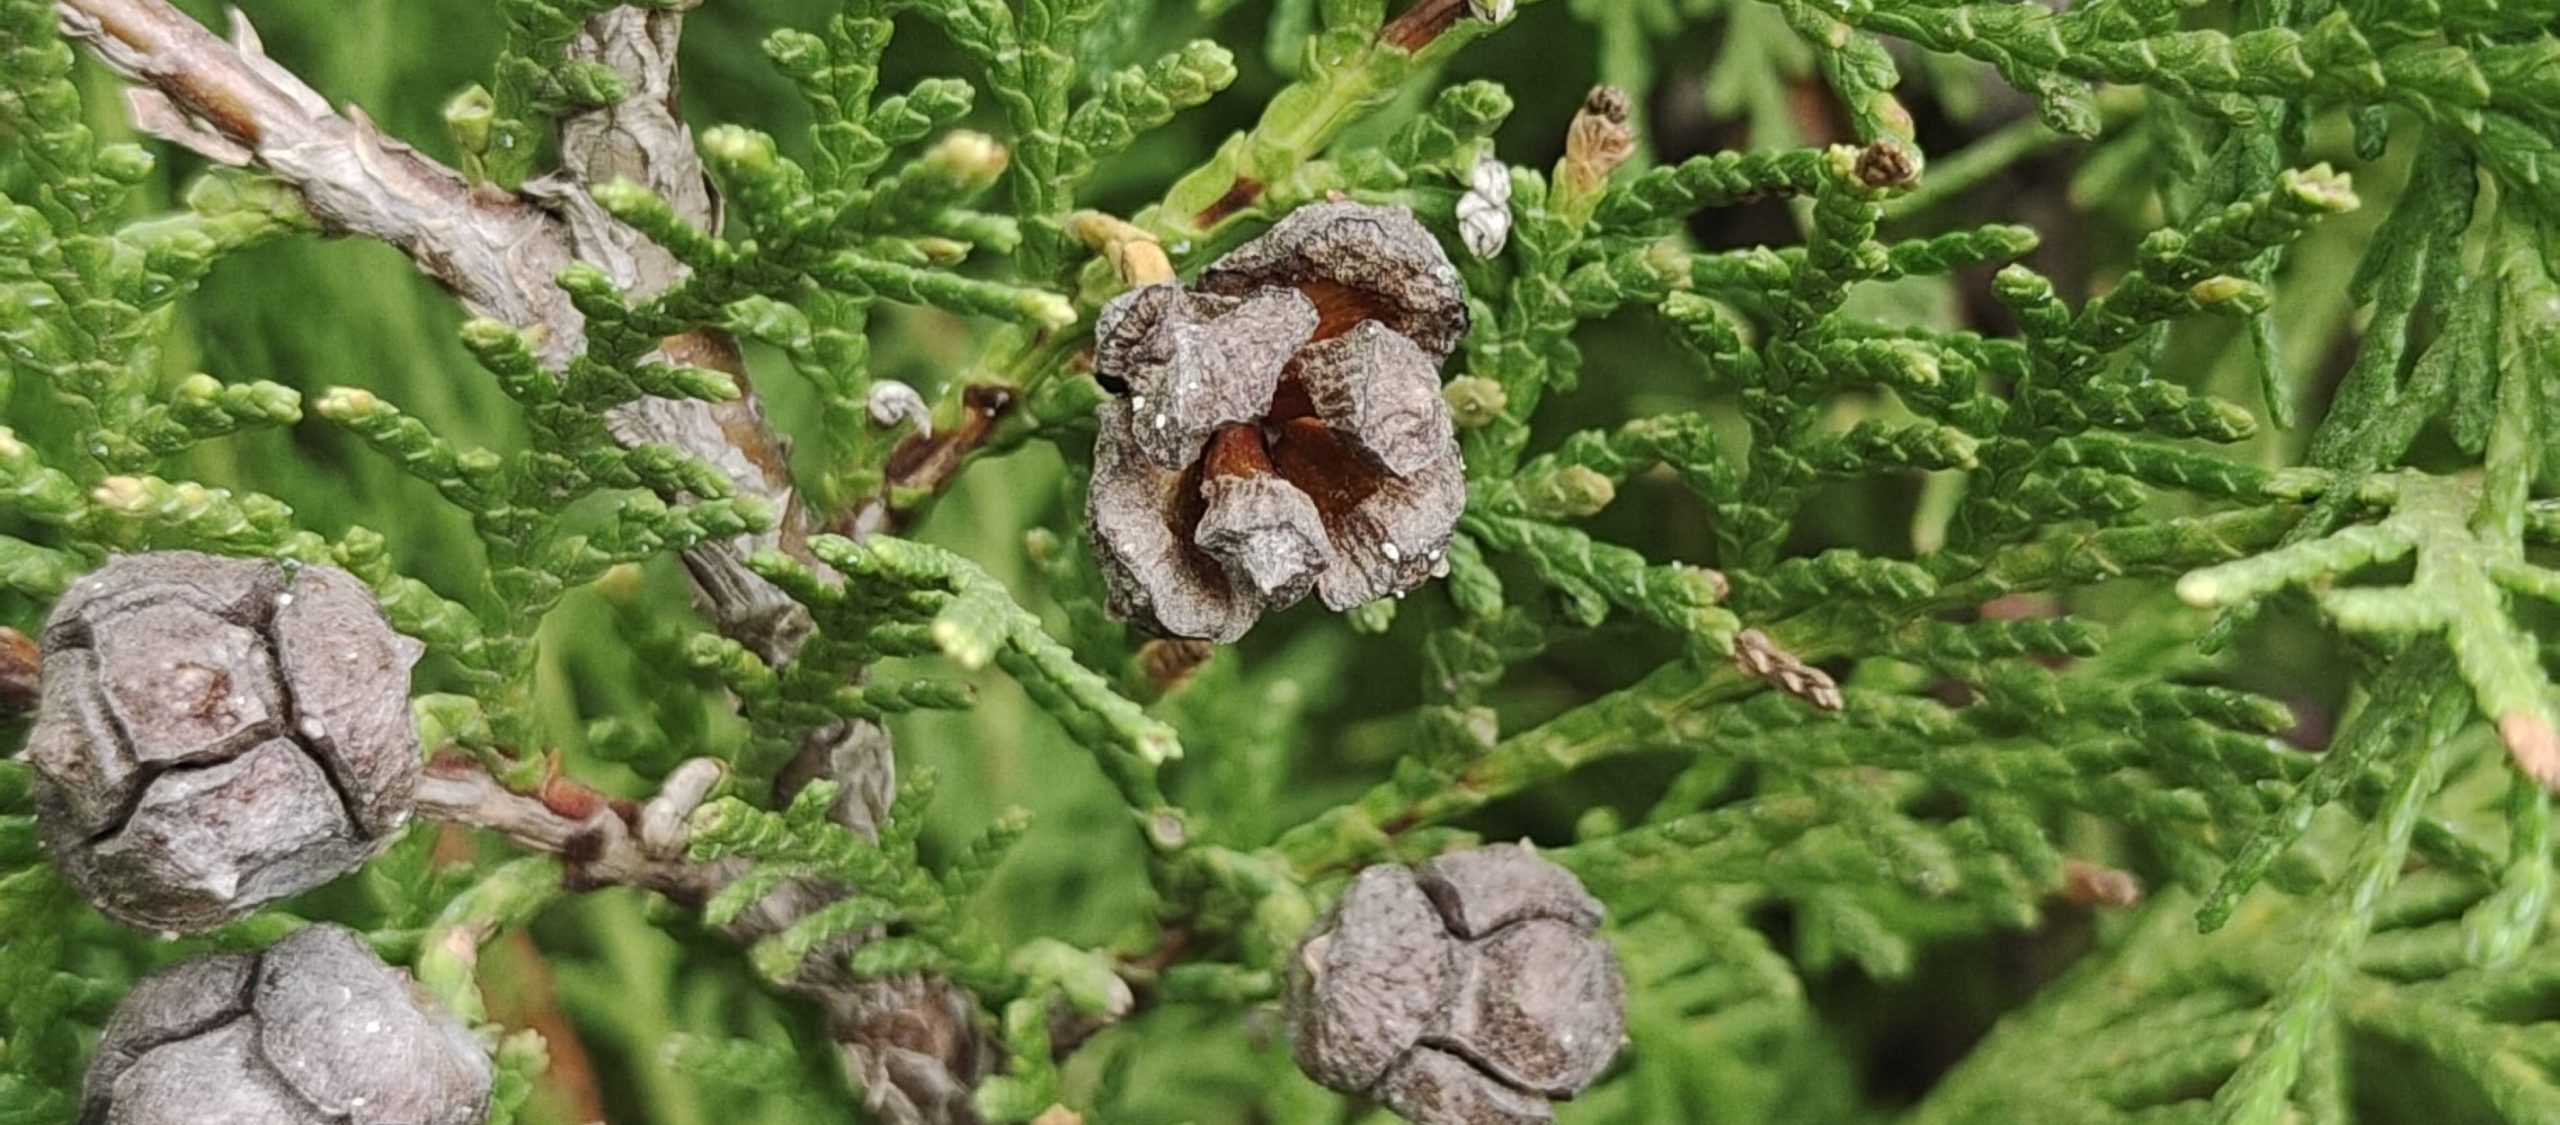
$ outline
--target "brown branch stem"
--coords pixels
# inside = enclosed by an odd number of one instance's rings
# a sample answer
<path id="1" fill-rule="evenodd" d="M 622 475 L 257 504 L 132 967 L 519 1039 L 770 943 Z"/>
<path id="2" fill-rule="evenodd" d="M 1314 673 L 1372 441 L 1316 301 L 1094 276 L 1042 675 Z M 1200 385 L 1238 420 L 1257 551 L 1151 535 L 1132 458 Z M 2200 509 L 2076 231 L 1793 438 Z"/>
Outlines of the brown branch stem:
<path id="1" fill-rule="evenodd" d="M 644 845 L 641 823 L 665 823 L 671 815 L 677 826 L 720 774 L 718 766 L 703 759 L 687 764 L 670 777 L 666 790 L 643 807 L 613 800 L 575 783 L 551 782 L 541 794 L 518 793 L 505 787 L 466 755 L 444 754 L 431 761 L 415 792 L 420 815 L 496 833 L 518 847 L 563 858 L 566 882 L 578 890 L 624 885 L 651 891 L 696 908 L 743 872 L 743 864 L 699 863 L 685 858 L 682 835 L 660 835 Z"/>
<path id="2" fill-rule="evenodd" d="M 38 705 L 41 655 L 36 641 L 17 629 L 0 626 L 0 717 L 32 713 Z"/>
<path id="3" fill-rule="evenodd" d="M 1465 0 L 1417 0 L 1414 4 L 1382 29 L 1379 37 L 1382 42 L 1409 52 L 1418 51 L 1448 30 L 1467 14 Z"/>
<path id="4" fill-rule="evenodd" d="M 720 780 L 724 768 L 712 758 L 691 759 L 669 774 L 659 793 L 642 803 L 613 798 L 580 783 L 554 778 L 532 793 L 510 791 L 467 755 L 447 752 L 432 761 L 415 791 L 421 815 L 496 833 L 519 847 L 560 857 L 572 890 L 634 886 L 697 910 L 752 867 L 747 860 L 694 861 L 688 856 L 688 819 Z M 854 978 L 843 959 L 858 941 L 851 938 L 813 952 L 780 986 L 818 1005 L 863 1090 L 866 1107 L 883 1122 L 965 1125 L 979 1121 L 968 1094 L 997 1064 L 994 1046 L 974 1027 L 974 999 L 947 981 L 925 977 Z M 723 935 L 744 946 L 779 933 L 843 894 L 843 888 L 805 880 L 783 884 L 722 928 Z"/>

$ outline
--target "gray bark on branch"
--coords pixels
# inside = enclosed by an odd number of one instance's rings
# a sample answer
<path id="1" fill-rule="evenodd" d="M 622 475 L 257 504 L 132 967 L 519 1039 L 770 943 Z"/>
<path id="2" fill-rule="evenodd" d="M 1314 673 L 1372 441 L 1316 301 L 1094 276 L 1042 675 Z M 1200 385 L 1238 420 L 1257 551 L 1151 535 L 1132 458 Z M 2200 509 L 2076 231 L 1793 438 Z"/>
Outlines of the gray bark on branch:
<path id="1" fill-rule="evenodd" d="M 618 106 L 583 113 L 563 126 L 567 169 L 527 184 L 521 196 L 470 182 L 382 132 L 358 108 L 339 115 L 321 94 L 268 58 L 245 16 L 231 13 L 232 42 L 224 41 L 161 0 L 60 0 L 56 7 L 66 34 L 87 44 L 111 68 L 141 84 L 127 95 L 139 127 L 218 161 L 263 168 L 297 191 L 314 217 L 334 230 L 371 237 L 396 247 L 475 314 L 534 331 L 536 356 L 556 371 L 586 349 L 583 318 L 554 280 L 565 267 L 583 261 L 601 268 L 635 301 L 663 291 L 683 274 L 672 257 L 602 211 L 587 194 L 588 185 L 626 177 L 660 192 L 686 219 L 709 226 L 711 195 L 684 127 L 668 112 L 677 13 L 616 10 L 597 16 L 578 44 L 595 60 L 628 67 L 636 96 Z M 697 332 L 670 339 L 660 358 L 727 371 L 745 392 L 733 403 L 648 399 L 617 409 L 609 421 L 624 444 L 663 443 L 717 467 L 740 489 L 785 513 L 775 531 L 700 548 L 686 556 L 716 626 L 772 661 L 787 660 L 808 628 L 806 611 L 743 565 L 747 555 L 767 547 L 797 551 L 808 523 L 781 449 L 726 337 Z M 652 111 L 637 93 L 659 97 Z"/>

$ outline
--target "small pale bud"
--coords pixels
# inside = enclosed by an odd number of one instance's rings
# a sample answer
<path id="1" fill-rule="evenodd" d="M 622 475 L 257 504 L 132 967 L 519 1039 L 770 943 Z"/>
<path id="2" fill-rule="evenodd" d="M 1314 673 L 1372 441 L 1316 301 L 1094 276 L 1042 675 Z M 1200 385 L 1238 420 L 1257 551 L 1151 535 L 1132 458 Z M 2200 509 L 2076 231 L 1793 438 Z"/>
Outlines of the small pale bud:
<path id="1" fill-rule="evenodd" d="M 1822 711 L 1840 712 L 1844 705 L 1844 697 L 1832 677 L 1781 647 L 1771 638 L 1758 629 L 1747 629 L 1735 636 L 1733 650 L 1735 665 L 1745 674 L 1764 681 L 1778 690 L 1801 699 Z"/>
<path id="2" fill-rule="evenodd" d="M 1577 193 L 1593 191 L 1633 154 L 1635 136 L 1628 122 L 1633 106 L 1626 92 L 1613 86 L 1594 87 L 1567 129 L 1566 152 L 1560 169 L 1568 185 Z"/>
<path id="3" fill-rule="evenodd" d="M 717 163 L 742 171 L 763 172 L 773 170 L 779 153 L 772 138 L 759 132 L 738 126 L 722 125 L 706 129 L 701 136 L 701 147 L 706 157 Z"/>
<path id="4" fill-rule="evenodd" d="M 119 183 L 130 184 L 138 183 L 149 175 L 156 166 L 156 159 L 146 150 L 133 144 L 115 144 L 99 147 L 94 158 L 94 168 L 102 175 Z"/>
<path id="5" fill-rule="evenodd" d="M 149 486 L 139 478 L 123 475 L 104 477 L 91 491 L 91 500 L 101 507 L 126 512 L 137 512 L 149 507 L 151 497 Z"/>
<path id="6" fill-rule="evenodd" d="M 646 186 L 628 179 L 617 178 L 591 187 L 590 194 L 594 201 L 611 215 L 628 220 L 650 215 L 666 216 L 669 210 L 663 198 Z"/>
<path id="7" fill-rule="evenodd" d="M 1467 7 L 1471 16 L 1483 22 L 1498 24 L 1505 22 L 1511 18 L 1516 6 L 1515 0 L 1467 0 Z"/>
<path id="8" fill-rule="evenodd" d="M 465 321 L 458 333 L 465 346 L 477 350 L 487 350 L 507 346 L 521 341 L 521 335 L 517 329 L 502 321 L 487 317 L 474 317 Z"/>
<path id="9" fill-rule="evenodd" d="M 1002 173 L 1009 161 L 1009 151 L 990 135 L 972 130 L 959 130 L 946 135 L 924 154 L 923 160 L 945 169 L 956 178 L 970 182 L 990 182 Z"/>
<path id="10" fill-rule="evenodd" d="M 1482 156 L 1471 171 L 1469 189 L 1458 202 L 1456 212 L 1462 241 L 1472 255 L 1480 259 L 1494 257 L 1506 244 L 1512 221 L 1509 205 L 1511 189 L 1508 167 L 1488 153 Z"/>
<path id="11" fill-rule="evenodd" d="M 927 261 L 936 265 L 955 265 L 967 259 L 970 248 L 968 243 L 952 238 L 937 236 L 929 236 L 915 239 L 914 245 Z"/>
<path id="12" fill-rule="evenodd" d="M 931 411 L 921 396 L 911 385 L 894 380 L 879 380 L 874 382 L 866 401 L 867 414 L 875 425 L 888 429 L 902 423 L 912 424 L 919 436 L 930 437 L 932 432 Z"/>
<path id="13" fill-rule="evenodd" d="M 1469 375 L 1450 380 L 1444 387 L 1443 396 L 1450 408 L 1455 424 L 1460 428 L 1477 429 L 1501 417 L 1508 405 L 1506 392 L 1498 382 L 1481 376 Z"/>
<path id="14" fill-rule="evenodd" d="M 2189 296 L 2201 306 L 2209 310 L 2252 315 L 2266 308 L 2272 299 L 2264 287 L 2246 279 L 2227 275 L 2217 275 L 2201 280 L 2190 288 Z"/>
<path id="15" fill-rule="evenodd" d="M 2279 186 L 2295 200 L 2310 210 L 2328 213 L 2342 213 L 2356 209 L 2359 201 L 2348 175 L 2336 171 L 2324 162 L 2308 170 L 2289 170 L 2279 176 Z"/>
<path id="16" fill-rule="evenodd" d="M 1569 465 L 1551 474 L 1542 474 L 1524 484 L 1524 500 L 1533 513 L 1543 518 L 1558 519 L 1585 518 L 1604 510 L 1615 499 L 1615 484 L 1610 478 L 1584 465 Z"/>
<path id="17" fill-rule="evenodd" d="M 340 420 L 358 417 L 372 413 L 381 406 L 377 396 L 364 388 L 334 387 L 324 392 L 314 405 L 315 410 L 324 418 Z"/>
<path id="18" fill-rule="evenodd" d="M 442 113 L 448 132 L 464 152 L 484 153 L 488 150 L 496 117 L 495 97 L 485 87 L 475 84 L 458 93 L 445 104 Z"/>
<path id="19" fill-rule="evenodd" d="M 190 375 L 181 380 L 173 390 L 173 398 L 186 400 L 192 403 L 210 403 L 218 399 L 223 385 L 210 375 L 198 372 Z"/>
<path id="20" fill-rule="evenodd" d="M 1074 304 L 1063 295 L 1042 291 L 1034 291 L 1024 298 L 1023 305 L 1033 319 L 1053 330 L 1073 325 L 1078 320 Z"/>
<path id="21" fill-rule="evenodd" d="M 1872 189 L 1908 188 L 1919 178 L 1920 165 L 1912 151 L 1900 142 L 1887 138 L 1881 138 L 1859 150 L 1852 163 L 1852 174 L 1862 184 Z"/>

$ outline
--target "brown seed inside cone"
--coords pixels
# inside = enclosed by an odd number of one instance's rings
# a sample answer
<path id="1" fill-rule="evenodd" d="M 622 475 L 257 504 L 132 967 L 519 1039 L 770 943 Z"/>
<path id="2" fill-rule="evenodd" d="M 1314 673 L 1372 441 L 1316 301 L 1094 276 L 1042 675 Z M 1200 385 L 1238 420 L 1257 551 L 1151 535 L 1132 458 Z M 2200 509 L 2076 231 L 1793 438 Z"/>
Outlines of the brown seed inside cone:
<path id="1" fill-rule="evenodd" d="M 1316 278 L 1296 285 L 1297 290 L 1315 305 L 1320 320 L 1310 342 L 1321 341 L 1341 335 L 1366 320 L 1385 319 L 1386 310 L 1376 302 L 1374 295 L 1330 279 Z"/>
<path id="2" fill-rule="evenodd" d="M 1330 528 L 1336 526 L 1382 485 L 1382 479 L 1355 450 L 1314 418 L 1299 418 L 1274 425 L 1270 457 L 1279 474 L 1311 497 Z"/>
<path id="3" fill-rule="evenodd" d="M 1203 474 L 1208 477 L 1257 477 L 1273 475 L 1275 467 L 1266 450 L 1258 428 L 1251 425 L 1231 425 L 1220 429 L 1210 439 L 1202 460 Z"/>
<path id="4" fill-rule="evenodd" d="M 1297 375 L 1297 362 L 1293 361 L 1291 366 L 1284 374 L 1266 414 L 1266 421 L 1276 424 L 1293 420 L 1314 417 L 1316 413 L 1315 404 L 1303 381 Z"/>

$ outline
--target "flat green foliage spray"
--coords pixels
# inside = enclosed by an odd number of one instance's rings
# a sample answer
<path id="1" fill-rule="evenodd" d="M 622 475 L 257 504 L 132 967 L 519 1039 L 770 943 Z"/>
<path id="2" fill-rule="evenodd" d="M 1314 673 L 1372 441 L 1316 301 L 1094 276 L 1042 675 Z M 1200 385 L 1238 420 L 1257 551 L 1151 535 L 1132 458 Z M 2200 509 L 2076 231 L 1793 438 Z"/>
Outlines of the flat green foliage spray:
<path id="1" fill-rule="evenodd" d="M 60 673 L 42 628 L 55 603 L 112 556 L 179 549 L 352 574 L 409 645 L 417 814 L 337 879 L 189 935 L 137 931 L 98 911 L 44 843 L 52 780 L 27 758 L 0 759 L 0 1125 L 75 1120 L 102 1027 L 144 976 L 196 957 L 283 974 L 290 933 L 379 988 L 368 953 L 413 979 L 426 999 L 382 1002 L 451 1050 L 498 1122 L 1383 1122 L 1298 1073 L 1282 1002 L 1358 873 L 1526 840 L 1589 893 L 1569 948 L 1614 951 L 1626 1044 L 1558 1121 L 1909 1124 L 2560 1122 L 2560 944 L 2551 941 L 2559 506 L 2560 4 L 2550 0 L 730 0 L 267 0 L 221 36 L 164 0 L 0 0 L 0 747 L 17 752 Z M 1127 577 L 1095 557 L 1096 431 L 1150 425 L 1095 335 L 1114 299 L 1155 283 L 1201 292 L 1286 217 L 1330 204 L 1408 212 L 1456 283 L 1440 387 L 1448 507 L 1418 564 L 1342 517 L 1381 484 L 1290 450 L 1328 403 L 1275 400 L 1158 477 L 1185 590 L 1228 583 L 1180 489 L 1283 477 L 1312 496 L 1327 544 L 1413 579 L 1340 613 L 1303 589 L 1237 618 L 1231 645 L 1132 627 Z M 1324 339 L 1386 315 L 1296 276 Z"/>

